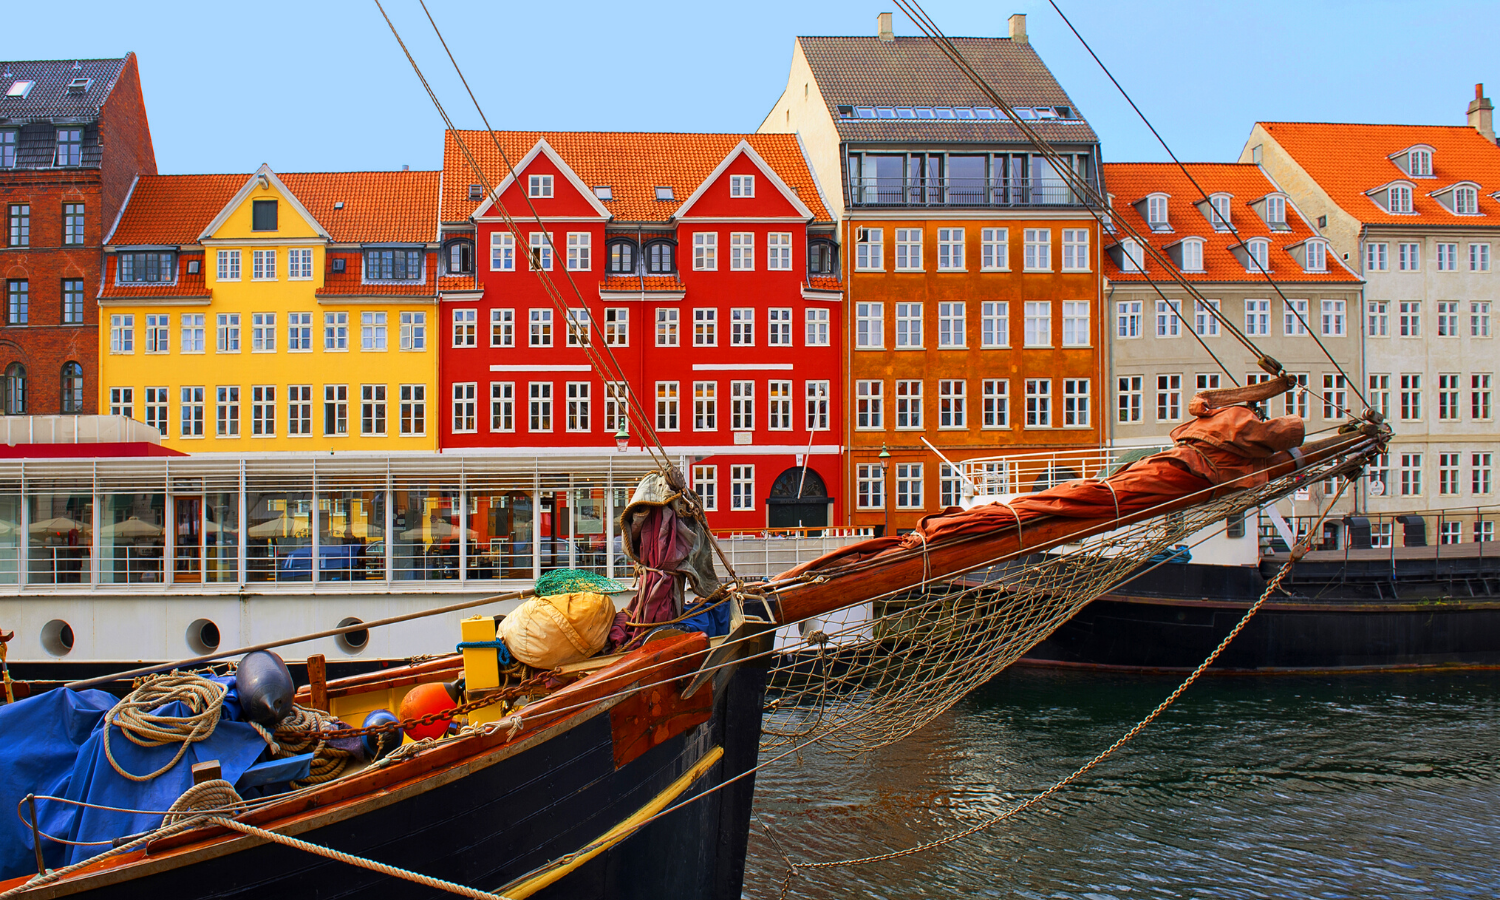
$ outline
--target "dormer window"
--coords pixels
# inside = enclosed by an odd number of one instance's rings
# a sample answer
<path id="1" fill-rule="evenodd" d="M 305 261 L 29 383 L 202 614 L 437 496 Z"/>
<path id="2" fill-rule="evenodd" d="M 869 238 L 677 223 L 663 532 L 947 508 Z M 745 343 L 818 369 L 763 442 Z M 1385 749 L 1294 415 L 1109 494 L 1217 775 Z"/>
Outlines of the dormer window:
<path id="1" fill-rule="evenodd" d="M 446 247 L 445 257 L 446 275 L 461 275 L 472 274 L 474 270 L 474 244 L 464 239 L 451 242 Z"/>
<path id="2" fill-rule="evenodd" d="M 730 180 L 730 196 L 734 198 L 752 198 L 754 194 L 754 175 L 731 175 Z"/>
<path id="3" fill-rule="evenodd" d="M 648 274 L 672 274 L 675 270 L 675 245 L 668 241 L 662 241 L 650 242 L 645 249 L 645 256 Z"/>
<path id="4" fill-rule="evenodd" d="M 1432 173 L 1432 154 L 1430 150 L 1422 149 L 1412 149 L 1408 154 L 1408 173 L 1414 177 L 1430 177 Z"/>
<path id="5" fill-rule="evenodd" d="M 1209 219 L 1216 232 L 1226 232 L 1231 230 L 1231 208 L 1232 196 L 1227 194 L 1213 194 L 1209 200 Z"/>
<path id="6" fill-rule="evenodd" d="M 56 166 L 82 166 L 82 140 L 83 128 L 75 126 L 57 128 Z"/>
<path id="7" fill-rule="evenodd" d="M 1309 272 L 1321 272 L 1326 271 L 1326 259 L 1327 245 L 1321 240 L 1309 240 L 1305 246 L 1305 253 L 1306 259 L 1304 269 Z"/>
<path id="8" fill-rule="evenodd" d="M 1203 272 L 1203 252 L 1204 242 L 1200 239 L 1185 239 L 1181 245 L 1181 271 L 1186 272 Z"/>
<path id="9" fill-rule="evenodd" d="M 607 264 L 608 272 L 612 274 L 633 274 L 636 270 L 636 246 L 632 241 L 624 240 L 609 242 L 607 254 L 608 260 Z"/>
<path id="10" fill-rule="evenodd" d="M 1133 239 L 1127 239 L 1121 242 L 1122 254 L 1122 270 L 1128 272 L 1144 272 L 1144 254 L 1142 246 Z"/>
<path id="11" fill-rule="evenodd" d="M 1388 192 L 1388 211 L 1394 214 L 1412 214 L 1412 190 L 1410 186 L 1404 185 L 1392 185 Z"/>
<path id="12" fill-rule="evenodd" d="M 528 179 L 528 198 L 551 198 L 553 194 L 553 175 L 530 175 Z"/>
<path id="13" fill-rule="evenodd" d="M 1453 210 L 1456 215 L 1478 215 L 1478 194 L 1476 188 L 1463 186 L 1454 189 L 1452 193 Z"/>
<path id="14" fill-rule="evenodd" d="M 1286 220 L 1285 199 L 1279 196 L 1272 195 L 1265 198 L 1264 207 L 1265 220 L 1271 227 L 1285 226 Z"/>
<path id="15" fill-rule="evenodd" d="M 483 192 L 482 185 L 478 184 L 470 184 L 468 187 L 468 200 L 473 201 L 478 201 L 483 199 Z"/>
<path id="16" fill-rule="evenodd" d="M 1251 239 L 1246 245 L 1248 257 L 1246 268 L 1249 273 L 1256 274 L 1269 271 L 1269 241 L 1262 239 Z"/>
<path id="17" fill-rule="evenodd" d="M 1147 199 L 1147 221 L 1153 231 L 1170 231 L 1170 226 L 1168 220 L 1168 196 L 1161 194 L 1152 194 Z"/>
<path id="18" fill-rule="evenodd" d="M 832 241 L 822 240 L 813 240 L 809 242 L 808 257 L 808 270 L 811 275 L 829 275 L 834 274 L 836 265 L 835 246 Z"/>
<path id="19" fill-rule="evenodd" d="M 175 254 L 171 252 L 122 252 L 117 255 L 117 275 L 116 280 L 118 284 L 151 283 L 170 283 L 175 281 Z"/>

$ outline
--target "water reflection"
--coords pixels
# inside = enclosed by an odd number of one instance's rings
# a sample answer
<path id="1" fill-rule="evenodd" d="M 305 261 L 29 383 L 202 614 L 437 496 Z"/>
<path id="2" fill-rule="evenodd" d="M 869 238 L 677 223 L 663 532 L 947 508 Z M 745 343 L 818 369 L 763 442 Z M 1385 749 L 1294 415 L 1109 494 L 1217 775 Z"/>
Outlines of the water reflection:
<path id="1" fill-rule="evenodd" d="M 1500 673 L 1336 678 L 1217 679 L 1196 686 L 1156 724 L 1082 781 L 1039 810 L 947 847 L 888 863 L 798 878 L 793 897 L 1013 896 L 1057 898 L 1331 896 L 1346 897 L 1495 896 L 1500 887 L 1491 845 L 1500 821 L 1500 781 L 1493 761 L 1500 750 Z M 794 859 L 812 861 L 878 853 L 956 831 L 1050 785 L 1117 738 L 1176 685 L 1166 680 L 1017 671 L 999 678 L 906 742 L 850 761 L 814 750 L 805 751 L 800 764 L 767 767 L 757 779 L 757 813 Z M 784 870 L 780 855 L 756 825 L 752 832 L 745 895 L 776 896 Z"/>

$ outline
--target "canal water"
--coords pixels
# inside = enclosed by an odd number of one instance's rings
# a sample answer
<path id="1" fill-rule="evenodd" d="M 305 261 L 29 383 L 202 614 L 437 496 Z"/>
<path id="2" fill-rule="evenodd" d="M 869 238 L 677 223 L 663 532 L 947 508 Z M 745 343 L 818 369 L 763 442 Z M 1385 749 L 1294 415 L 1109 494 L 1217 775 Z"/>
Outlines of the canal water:
<path id="1" fill-rule="evenodd" d="M 1203 679 L 1160 719 L 1105 763 L 1041 808 L 951 845 L 886 863 L 809 873 L 794 880 L 789 896 L 804 898 L 1007 897 L 1038 898 L 1456 898 L 1500 896 L 1500 672 L 1419 675 Z M 787 858 L 818 861 L 882 853 L 956 831 L 1052 784 L 1115 740 L 1176 687 L 1177 679 L 1017 669 L 1001 675 L 905 742 L 852 759 L 812 748 L 760 772 L 744 894 L 749 898 L 777 897 Z"/>

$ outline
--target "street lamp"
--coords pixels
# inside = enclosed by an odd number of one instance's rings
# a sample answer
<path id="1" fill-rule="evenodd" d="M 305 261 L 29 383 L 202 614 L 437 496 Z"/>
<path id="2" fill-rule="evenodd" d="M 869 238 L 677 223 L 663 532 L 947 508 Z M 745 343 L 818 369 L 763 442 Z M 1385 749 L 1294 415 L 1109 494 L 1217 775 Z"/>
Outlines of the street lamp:
<path id="1" fill-rule="evenodd" d="M 889 453 L 885 443 L 883 442 L 881 451 L 878 456 L 882 479 L 881 483 L 882 491 L 882 498 L 885 521 L 883 535 L 888 535 L 890 530 L 889 511 L 889 494 L 887 476 L 891 454 Z"/>
<path id="2" fill-rule="evenodd" d="M 629 435 L 626 429 L 623 419 L 618 430 L 615 434 L 614 438 L 617 448 L 620 452 L 624 452 L 628 448 Z"/>

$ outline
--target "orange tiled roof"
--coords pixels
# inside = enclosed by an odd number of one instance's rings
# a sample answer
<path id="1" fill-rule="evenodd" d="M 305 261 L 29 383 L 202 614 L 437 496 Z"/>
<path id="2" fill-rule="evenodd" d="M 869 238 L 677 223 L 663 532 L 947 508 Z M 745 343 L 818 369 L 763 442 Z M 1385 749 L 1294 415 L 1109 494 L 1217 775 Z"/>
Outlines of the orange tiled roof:
<path id="1" fill-rule="evenodd" d="M 1340 208 L 1362 222 L 1382 224 L 1434 224 L 1475 226 L 1500 225 L 1500 204 L 1491 195 L 1500 190 L 1500 148 L 1485 139 L 1472 127 L 1276 122 L 1258 122 L 1328 194 Z M 1479 216 L 1456 216 L 1427 193 L 1464 180 L 1479 183 Z M 1364 193 L 1400 178 L 1416 183 L 1413 199 L 1414 216 L 1390 214 Z M 1418 144 L 1431 145 L 1434 178 L 1411 178 L 1388 156 Z"/>
<path id="2" fill-rule="evenodd" d="M 359 253 L 328 253 L 329 264 L 325 276 L 324 287 L 316 291 L 316 296 L 373 296 L 377 295 L 431 297 L 436 293 L 437 254 L 428 251 L 426 263 L 426 282 L 419 284 L 385 283 L 367 283 L 363 282 L 361 259 Z M 336 274 L 332 270 L 331 261 L 336 258 L 346 258 L 345 272 Z"/>
<path id="3" fill-rule="evenodd" d="M 813 212 L 815 221 L 831 221 L 795 135 L 781 134 L 653 133 L 647 132 L 495 132 L 496 137 L 511 162 L 516 163 L 543 137 L 587 186 L 609 185 L 615 199 L 604 203 L 618 221 L 665 222 L 742 139 L 748 143 Z M 442 219 L 449 222 L 465 220 L 480 203 L 468 199 L 469 185 L 479 181 L 464 156 L 452 131 L 445 133 Z M 465 130 L 460 133 L 493 187 L 510 172 L 489 137 L 484 131 Z M 674 201 L 655 201 L 654 187 L 671 186 L 674 190 Z"/>
<path id="4" fill-rule="evenodd" d="M 842 292 L 843 288 L 841 280 L 838 276 L 830 275 L 817 275 L 808 277 L 807 286 L 810 290 L 825 291 Z"/>
<path id="5" fill-rule="evenodd" d="M 648 275 L 643 278 L 638 275 L 618 275 L 608 275 L 600 281 L 599 291 L 643 292 L 678 292 L 685 291 L 685 285 L 677 275 Z"/>
<path id="6" fill-rule="evenodd" d="M 1232 194 L 1230 221 L 1239 234 L 1215 231 L 1209 221 L 1194 204 L 1203 199 L 1193 181 L 1174 163 L 1109 163 L 1102 166 L 1105 185 L 1114 199 L 1112 218 L 1128 225 L 1160 249 L 1193 235 L 1204 239 L 1203 273 L 1182 273 L 1185 280 L 1196 282 L 1265 282 L 1262 273 L 1248 273 L 1244 265 L 1229 249 L 1256 236 L 1269 239 L 1272 247 L 1268 258 L 1272 277 L 1279 282 L 1360 282 L 1359 278 L 1339 264 L 1330 249 L 1326 272 L 1304 272 L 1300 264 L 1284 249 L 1315 235 L 1312 227 L 1289 206 L 1286 219 L 1291 231 L 1273 231 L 1247 203 L 1278 189 L 1256 164 L 1226 163 L 1188 163 L 1186 169 L 1208 195 L 1222 192 Z M 1153 233 L 1134 203 L 1157 191 L 1170 195 L 1168 213 L 1172 233 Z M 1150 256 L 1146 257 L 1146 273 L 1123 272 L 1106 253 L 1104 267 L 1106 276 L 1118 282 L 1162 280 L 1167 276 Z M 1105 237 L 1106 246 L 1112 246 L 1128 232 L 1119 227 L 1117 235 Z"/>
<path id="7" fill-rule="evenodd" d="M 279 178 L 337 243 L 383 242 L 424 243 L 436 240 L 436 204 L 441 173 L 433 171 L 277 173 Z M 119 246 L 162 244 L 175 245 L 195 243 L 202 232 L 249 179 L 251 174 L 141 176 L 110 242 Z M 343 209 L 333 208 L 341 200 Z"/>
<path id="8" fill-rule="evenodd" d="M 450 292 L 475 291 L 480 289 L 474 275 L 440 275 L 437 283 L 439 291 Z"/>
<path id="9" fill-rule="evenodd" d="M 139 284 L 117 285 L 115 281 L 117 262 L 116 255 L 108 255 L 99 298 L 113 299 L 177 297 L 182 298 L 210 298 L 213 292 L 206 287 L 204 268 L 204 254 L 181 254 L 177 261 L 177 281 L 173 284 Z M 188 273 L 190 261 L 199 262 L 197 273 Z"/>

